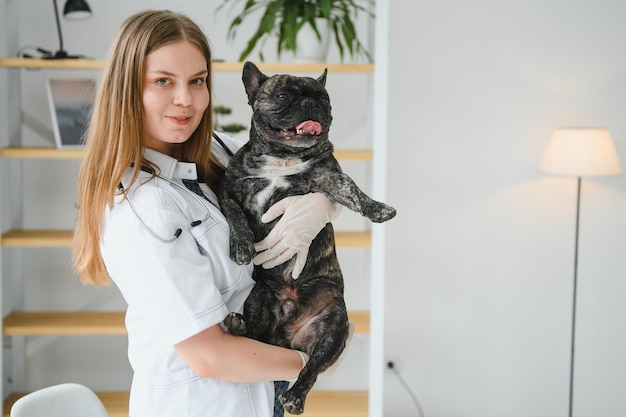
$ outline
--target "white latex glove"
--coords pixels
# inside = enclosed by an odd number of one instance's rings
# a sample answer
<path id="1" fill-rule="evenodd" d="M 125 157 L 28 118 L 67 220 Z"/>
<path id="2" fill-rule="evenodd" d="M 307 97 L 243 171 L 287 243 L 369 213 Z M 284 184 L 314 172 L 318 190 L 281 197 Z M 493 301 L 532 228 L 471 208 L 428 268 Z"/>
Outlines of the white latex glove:
<path id="1" fill-rule="evenodd" d="M 308 354 L 302 351 L 296 350 L 297 354 L 298 352 L 301 357 L 302 363 L 302 368 L 304 368 L 307 364 L 309 360 L 309 358 Z"/>
<path id="2" fill-rule="evenodd" d="M 260 220 L 266 224 L 283 215 L 266 238 L 255 244 L 257 254 L 253 259 L 253 263 L 266 269 L 270 269 L 287 261 L 296 255 L 296 259 L 292 275 L 293 279 L 297 279 L 302 271 L 306 262 L 310 245 L 319 232 L 339 215 L 342 206 L 331 201 L 323 193 L 311 193 L 303 195 L 286 197 L 270 207 Z"/>
<path id="3" fill-rule="evenodd" d="M 296 350 L 296 352 L 300 355 L 302 362 L 302 368 L 304 368 L 307 364 L 309 360 L 309 358 L 308 354 L 302 351 Z M 288 380 L 289 384 L 288 389 L 290 389 L 297 380 L 297 378 L 296 378 L 292 380 Z"/>

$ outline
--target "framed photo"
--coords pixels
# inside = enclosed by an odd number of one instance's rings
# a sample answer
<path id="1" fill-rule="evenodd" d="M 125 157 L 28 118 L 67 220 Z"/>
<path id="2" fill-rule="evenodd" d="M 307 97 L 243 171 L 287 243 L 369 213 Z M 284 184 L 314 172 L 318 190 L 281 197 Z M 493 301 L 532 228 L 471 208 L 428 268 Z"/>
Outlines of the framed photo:
<path id="1" fill-rule="evenodd" d="M 96 80 L 92 79 L 75 79 L 49 78 L 47 81 L 48 99 L 50 108 L 55 140 L 57 148 L 78 148 L 83 146 L 83 136 L 85 133 L 95 97 Z"/>

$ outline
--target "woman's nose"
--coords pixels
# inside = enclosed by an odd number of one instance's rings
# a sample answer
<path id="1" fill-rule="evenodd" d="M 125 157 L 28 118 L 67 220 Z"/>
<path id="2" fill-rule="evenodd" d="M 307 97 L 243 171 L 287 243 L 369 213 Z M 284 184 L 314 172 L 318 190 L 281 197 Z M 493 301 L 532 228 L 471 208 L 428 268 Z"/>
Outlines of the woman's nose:
<path id="1" fill-rule="evenodd" d="M 191 105 L 192 100 L 192 96 L 188 85 L 178 85 L 174 92 L 173 102 L 175 105 L 186 106 Z"/>

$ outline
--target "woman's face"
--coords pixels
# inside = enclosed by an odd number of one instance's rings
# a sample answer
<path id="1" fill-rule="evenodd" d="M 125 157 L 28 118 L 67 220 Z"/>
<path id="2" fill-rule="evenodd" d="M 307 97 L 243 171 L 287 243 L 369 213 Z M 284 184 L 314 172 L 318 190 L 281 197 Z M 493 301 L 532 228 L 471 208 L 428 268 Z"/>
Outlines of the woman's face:
<path id="1" fill-rule="evenodd" d="M 192 43 L 185 41 L 181 41 L 165 45 L 149 53 L 146 58 L 146 64 L 143 95 L 144 121 L 144 131 L 143 146 L 177 158 L 181 149 L 178 145 L 187 141 L 198 126 L 210 101 L 207 85 L 208 72 L 206 59 L 199 49 Z"/>

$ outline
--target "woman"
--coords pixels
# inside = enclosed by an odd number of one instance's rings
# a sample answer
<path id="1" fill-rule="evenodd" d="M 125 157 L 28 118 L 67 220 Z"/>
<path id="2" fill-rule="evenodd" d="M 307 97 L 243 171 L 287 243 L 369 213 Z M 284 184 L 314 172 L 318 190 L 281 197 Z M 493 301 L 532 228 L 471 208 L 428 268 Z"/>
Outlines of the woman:
<path id="1" fill-rule="evenodd" d="M 128 304 L 126 319 L 129 342 L 129 359 L 134 372 L 129 417 L 192 416 L 270 416 L 274 407 L 274 389 L 271 381 L 295 379 L 307 359 L 303 353 L 228 334 L 219 325 L 230 311 L 240 312 L 253 284 L 251 265 L 238 266 L 228 258 L 228 226 L 219 209 L 216 194 L 227 160 L 227 147 L 237 148 L 232 138 L 222 136 L 225 147 L 215 146 L 212 152 L 211 57 L 208 41 L 198 27 L 187 17 L 167 11 L 150 10 L 134 14 L 123 23 L 113 43 L 102 76 L 87 137 L 85 155 L 79 176 L 78 193 L 79 213 L 74 242 L 75 267 L 82 281 L 100 286 L 115 282 Z M 259 243 L 259 251 L 268 248 L 256 261 L 268 268 L 297 254 L 303 267 L 309 244 L 317 232 L 338 213 L 338 208 L 324 196 L 313 194 L 283 200 L 270 209 L 267 222 L 285 212 L 275 230 L 282 230 Z M 200 196 L 189 190 L 200 182 Z"/>

